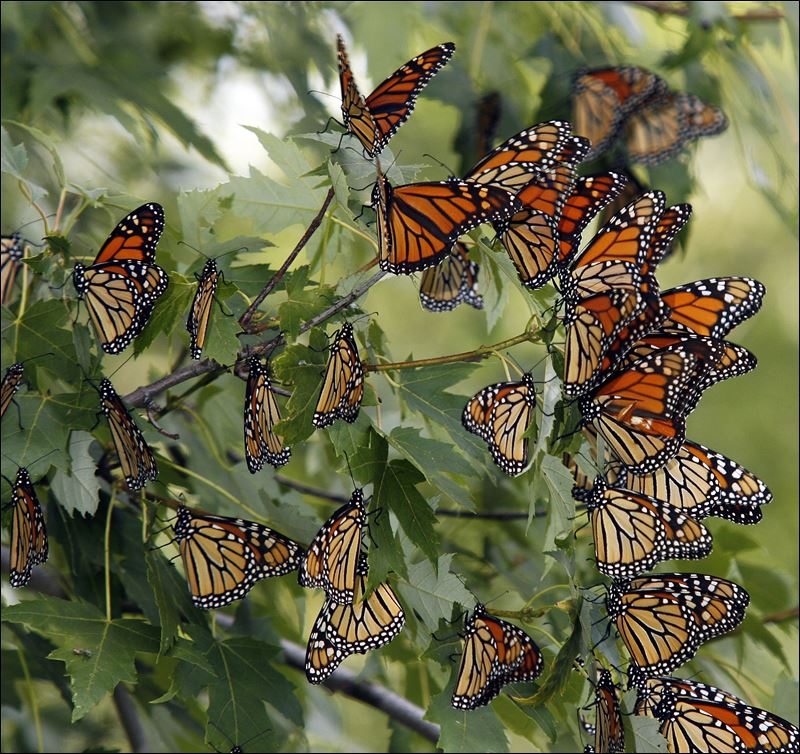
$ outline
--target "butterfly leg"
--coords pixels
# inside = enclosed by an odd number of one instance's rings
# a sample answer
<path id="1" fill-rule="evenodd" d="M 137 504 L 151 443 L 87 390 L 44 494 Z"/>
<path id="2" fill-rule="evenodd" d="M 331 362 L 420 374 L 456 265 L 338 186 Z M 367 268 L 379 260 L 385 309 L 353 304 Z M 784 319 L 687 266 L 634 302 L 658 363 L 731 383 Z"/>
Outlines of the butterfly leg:
<path id="1" fill-rule="evenodd" d="M 19 405 L 16 400 L 12 398 L 11 403 L 16 407 L 18 415 L 18 427 L 21 432 L 24 428 L 21 421 L 21 410 Z"/>

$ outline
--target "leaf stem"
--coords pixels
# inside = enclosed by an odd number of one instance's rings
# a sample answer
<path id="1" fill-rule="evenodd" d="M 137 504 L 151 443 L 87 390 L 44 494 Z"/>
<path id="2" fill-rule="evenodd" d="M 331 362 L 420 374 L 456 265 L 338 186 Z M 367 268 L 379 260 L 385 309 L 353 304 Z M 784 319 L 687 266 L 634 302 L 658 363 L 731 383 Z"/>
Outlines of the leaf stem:
<path id="1" fill-rule="evenodd" d="M 37 752 L 44 752 L 43 743 L 43 738 L 40 713 L 36 694 L 34 693 L 33 684 L 23 649 L 21 646 L 19 652 L 20 663 L 24 676 L 29 698 L 29 702 L 32 711 L 37 740 Z"/>
<path id="2" fill-rule="evenodd" d="M 524 333 L 514 337 L 489 346 L 482 346 L 471 351 L 419 360 L 377 364 L 363 364 L 364 372 L 415 368 L 464 361 L 470 361 L 479 360 L 493 354 L 495 352 L 525 342 L 533 342 L 537 336 L 535 331 L 529 330 Z"/>
<path id="3" fill-rule="evenodd" d="M 111 522 L 114 505 L 116 501 L 116 488 L 112 486 L 108 509 L 106 519 L 104 539 L 104 558 L 105 580 L 105 587 L 106 619 L 109 624 L 112 620 L 111 599 L 111 587 L 110 582 L 111 578 L 110 571 L 110 534 Z"/>

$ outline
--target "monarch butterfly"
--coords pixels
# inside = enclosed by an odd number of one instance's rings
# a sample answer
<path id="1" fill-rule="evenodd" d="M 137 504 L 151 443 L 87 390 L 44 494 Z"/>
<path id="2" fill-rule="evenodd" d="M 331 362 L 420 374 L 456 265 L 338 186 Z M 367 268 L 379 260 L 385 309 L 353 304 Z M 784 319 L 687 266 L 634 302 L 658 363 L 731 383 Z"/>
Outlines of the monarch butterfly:
<path id="1" fill-rule="evenodd" d="M 668 309 L 662 300 L 655 274 L 655 269 L 672 247 L 674 239 L 690 218 L 692 209 L 688 204 L 669 206 L 657 221 L 640 269 L 641 281 L 639 290 L 641 301 L 636 315 L 620 330 L 615 339 L 608 347 L 600 363 L 599 374 L 606 374 L 619 367 L 625 356 L 628 363 L 647 354 L 651 349 L 644 348 L 642 339 L 662 324 L 666 318 Z M 635 352 L 637 356 L 630 356 Z M 666 342 L 661 345 L 670 345 Z"/>
<path id="2" fill-rule="evenodd" d="M 466 430 L 482 438 L 488 445 L 494 461 L 502 471 L 512 476 L 520 474 L 528 465 L 528 439 L 526 434 L 532 420 L 535 403 L 535 387 L 531 374 L 524 374 L 520 381 L 496 383 L 485 387 L 468 401 L 462 414 L 462 423 Z"/>
<path id="3" fill-rule="evenodd" d="M 268 577 L 284 575 L 298 568 L 304 551 L 298 544 L 269 528 L 252 521 L 196 512 L 181 504 L 177 510 L 177 519 L 173 526 L 194 605 L 204 609 L 221 608 L 245 596 L 258 580 Z"/>
<path id="4" fill-rule="evenodd" d="M 4 416 L 23 380 L 24 368 L 22 363 L 17 362 L 10 365 L 3 376 L 0 400 L 0 419 Z"/>
<path id="5" fill-rule="evenodd" d="M 283 440 L 272 431 L 280 416 L 277 402 L 272 390 L 268 365 L 262 365 L 258 357 L 250 357 L 249 362 L 249 373 L 246 385 L 244 412 L 244 441 L 246 462 L 250 472 L 254 474 L 262 467 L 265 461 L 277 469 L 289 462 L 291 455 L 291 448 L 283 446 Z"/>
<path id="6" fill-rule="evenodd" d="M 469 258 L 467 249 L 462 242 L 456 242 L 449 256 L 435 267 L 426 269 L 422 274 L 419 295 L 422 306 L 431 312 L 442 312 L 454 310 L 460 303 L 465 303 L 477 309 L 483 309 L 483 298 L 478 292 L 478 283 L 479 265 Z"/>
<path id="7" fill-rule="evenodd" d="M 573 113 L 572 122 L 576 133 L 589 139 L 593 145 L 589 158 L 595 157 L 607 149 L 617 137 L 625 121 L 626 116 L 646 100 L 667 90 L 666 83 L 658 76 L 642 68 L 627 66 L 612 68 L 604 68 L 578 72 L 573 83 Z"/>
<path id="8" fill-rule="evenodd" d="M 757 364 L 757 358 L 745 348 L 729 341 L 685 335 L 676 335 L 658 330 L 637 341 L 626 355 L 624 364 L 630 364 L 656 350 L 676 345 L 708 344 L 709 348 L 720 348 L 720 353 L 716 361 L 702 376 L 695 386 L 695 393 L 698 400 L 701 393 L 714 384 L 753 370 Z M 687 413 L 694 409 L 694 403 L 691 407 Z"/>
<path id="9" fill-rule="evenodd" d="M 565 301 L 564 319 L 566 330 L 564 389 L 568 395 L 582 395 L 599 380 L 601 361 L 623 327 L 638 314 L 642 302 L 640 292 L 642 281 L 641 271 L 653 237 L 655 227 L 665 208 L 664 194 L 660 192 L 648 192 L 623 209 L 602 228 L 561 277 Z"/>
<path id="10" fill-rule="evenodd" d="M 136 209 L 120 221 L 103 245 L 93 264 L 87 267 L 77 262 L 73 271 L 73 282 L 80 299 L 84 299 L 104 351 L 111 354 L 120 353 L 140 334 L 148 322 L 156 300 L 165 292 L 168 282 L 167 273 L 155 264 L 156 247 L 164 227 L 164 209 L 157 203 L 148 203 Z"/>
<path id="11" fill-rule="evenodd" d="M 660 721 L 660 731 L 667 741 L 667 750 L 673 754 L 711 754 L 727 752 L 797 752 L 800 748 L 800 730 L 790 722 L 765 710 L 753 707 L 732 694 L 697 681 L 666 677 L 651 677 L 640 679 L 634 714 L 652 717 Z"/>
<path id="12" fill-rule="evenodd" d="M 690 573 L 666 573 L 639 577 L 628 581 L 614 582 L 609 588 L 606 603 L 609 619 L 614 622 L 632 660 L 643 673 L 654 674 L 668 673 L 691 659 L 704 642 L 733 630 L 743 619 L 750 598 L 746 591 L 735 583 L 713 576 Z"/>
<path id="13" fill-rule="evenodd" d="M 10 235 L 2 235 L 0 242 L 0 304 L 6 304 L 10 298 L 13 287 L 24 253 L 23 241 L 20 233 L 16 232 Z"/>
<path id="14" fill-rule="evenodd" d="M 221 274 L 214 259 L 209 259 L 204 266 L 203 270 L 198 278 L 198 286 L 193 299 L 186 327 L 190 335 L 190 352 L 193 359 L 200 359 L 207 335 L 211 312 L 217 287 Z"/>
<path id="15" fill-rule="evenodd" d="M 349 654 L 357 653 L 364 654 L 387 644 L 399 635 L 405 624 L 405 613 L 389 583 L 382 583 L 367 596 L 366 589 L 367 579 L 366 558 L 361 556 L 358 568 L 353 604 L 341 604 L 328 597 L 315 622 L 308 641 L 305 666 L 306 676 L 310 683 L 317 684 L 326 680 Z"/>
<path id="16" fill-rule="evenodd" d="M 565 143 L 560 154 L 555 157 L 557 163 L 547 171 L 537 171 L 529 182 L 516 196 L 524 208 L 505 222 L 495 226 L 499 238 L 517 269 L 517 273 L 523 285 L 532 289 L 539 288 L 556 274 L 561 249 L 558 229 L 563 209 L 576 181 L 576 167 L 583 159 L 589 147 L 587 140 L 571 136 Z"/>
<path id="17" fill-rule="evenodd" d="M 698 520 L 710 516 L 716 516 L 736 523 L 748 525 L 758 523 L 762 517 L 760 506 L 767 504 L 772 500 L 772 493 L 762 481 L 742 466 L 725 456 L 702 445 L 686 441 L 673 459 L 662 468 L 648 475 L 636 475 L 630 474 L 619 482 L 634 491 L 666 502 Z"/>
<path id="18" fill-rule="evenodd" d="M 364 371 L 351 324 L 346 322 L 334 335 L 334 339 L 323 382 L 312 420 L 313 425 L 318 428 L 329 426 L 338 418 L 352 424 L 357 418 L 364 392 Z"/>
<path id="19" fill-rule="evenodd" d="M 41 506 L 35 492 L 28 470 L 20 466 L 12 486 L 12 497 L 10 505 L 13 509 L 11 527 L 10 558 L 10 571 L 9 582 L 12 587 L 19 588 L 24 586 L 29 582 L 33 566 L 47 561 L 49 547 L 48 538 Z"/>
<path id="20" fill-rule="evenodd" d="M 595 688 L 595 696 L 596 720 L 594 726 L 586 726 L 594 737 L 594 746 L 587 746 L 584 752 L 594 754 L 622 754 L 625 750 L 624 729 L 616 686 L 609 671 L 601 667 L 598 672 Z"/>
<path id="21" fill-rule="evenodd" d="M 409 61 L 393 73 L 364 100 L 355 83 L 342 37 L 337 35 L 338 60 L 342 98 L 342 110 L 345 127 L 358 139 L 369 156 L 374 157 L 379 154 L 400 126 L 407 120 L 414 108 L 417 97 L 430 80 L 450 59 L 455 50 L 455 44 L 447 42 L 429 49 Z"/>
<path id="22" fill-rule="evenodd" d="M 437 264 L 449 254 L 457 239 L 463 234 L 485 222 L 498 222 L 510 216 L 520 208 L 518 201 L 507 191 L 496 186 L 451 178 L 446 181 L 409 184 L 393 188 L 378 167 L 377 178 L 372 194 L 372 205 L 376 212 L 379 244 L 379 261 L 381 269 L 395 274 L 409 274 Z"/>
<path id="23" fill-rule="evenodd" d="M 720 339 L 726 337 L 733 328 L 759 311 L 766 291 L 764 285 L 753 279 L 742 277 L 722 277 L 697 281 L 664 291 L 660 296 L 670 311 L 661 328 L 670 331 L 680 331 Z"/>
<path id="24" fill-rule="evenodd" d="M 560 249 L 559 256 L 559 263 L 562 268 L 567 267 L 577 251 L 583 231 L 596 215 L 624 189 L 625 179 L 623 175 L 612 171 L 600 174 L 577 178 L 563 207 L 558 225 L 558 233 Z M 630 202 L 626 201 L 623 206 Z"/>
<path id="25" fill-rule="evenodd" d="M 571 141 L 571 125 L 564 121 L 554 120 L 541 123 L 524 130 L 507 140 L 481 159 L 465 176 L 465 180 L 487 186 L 501 187 L 514 195 L 538 176 L 551 170 L 561 161 L 563 151 L 575 148 L 575 141 L 583 148 L 584 140 Z"/>
<path id="26" fill-rule="evenodd" d="M 132 491 L 144 487 L 148 480 L 156 480 L 158 472 L 156 460 L 139 429 L 122 402 L 109 379 L 105 378 L 99 384 L 100 403 L 102 412 L 107 418 L 113 441 L 127 485 Z"/>
<path id="27" fill-rule="evenodd" d="M 624 140 L 630 161 L 648 165 L 656 165 L 674 156 L 688 143 L 704 136 L 717 135 L 726 129 L 728 124 L 724 113 L 718 108 L 705 102 L 694 94 L 670 92 L 649 100 L 630 115 L 625 128 Z"/>
<path id="28" fill-rule="evenodd" d="M 340 507 L 323 525 L 308 548 L 300 566 L 298 577 L 300 585 L 309 588 L 323 588 L 328 598 L 338 604 L 353 605 L 355 598 L 357 575 L 361 553 L 361 545 L 366 516 L 362 489 L 356 489 L 348 503 Z"/>
<path id="29" fill-rule="evenodd" d="M 722 349 L 714 340 L 682 343 L 655 351 L 609 377 L 591 394 L 580 399 L 580 407 L 585 424 L 593 427 L 603 438 L 608 448 L 632 473 L 641 474 L 651 473 L 662 467 L 676 455 L 685 439 L 685 418 L 699 400 L 698 384 L 702 383 L 706 372 L 719 361 Z"/>
<path id="30" fill-rule="evenodd" d="M 592 526 L 597 567 L 601 573 L 619 579 L 628 579 L 650 569 L 660 562 L 673 559 L 702 559 L 712 551 L 712 537 L 706 528 L 682 511 L 666 502 L 636 493 L 623 487 L 608 484 L 602 477 L 596 477 L 589 492 L 577 486 L 573 489 L 573 497 L 586 503 Z"/>
<path id="31" fill-rule="evenodd" d="M 464 647 L 451 702 L 454 708 L 471 710 L 489 703 L 505 684 L 535 680 L 543 670 L 543 659 L 539 648 L 527 634 L 516 626 L 488 614 L 483 605 L 477 604 L 471 616 L 465 616 L 464 633 Z"/>

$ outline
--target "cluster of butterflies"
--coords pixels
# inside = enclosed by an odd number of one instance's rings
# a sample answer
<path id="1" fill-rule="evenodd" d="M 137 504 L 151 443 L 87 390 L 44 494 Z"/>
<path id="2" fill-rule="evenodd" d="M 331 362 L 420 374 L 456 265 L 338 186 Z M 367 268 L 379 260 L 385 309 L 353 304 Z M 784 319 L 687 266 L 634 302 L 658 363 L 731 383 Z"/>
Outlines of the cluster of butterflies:
<path id="1" fill-rule="evenodd" d="M 652 164 L 676 153 L 686 142 L 726 127 L 722 112 L 689 94 L 670 92 L 661 78 L 639 68 L 602 69 L 579 74 L 574 89 L 575 127 L 557 119 L 526 128 L 487 154 L 462 178 L 391 186 L 376 158 L 413 109 L 417 95 L 455 52 L 451 42 L 436 46 L 405 63 L 364 99 L 356 85 L 341 37 L 338 52 L 344 126 L 376 163 L 372 204 L 376 214 L 380 268 L 401 275 L 424 272 L 419 294 L 424 308 L 443 313 L 464 302 L 479 309 L 478 268 L 459 238 L 479 225 L 490 222 L 525 288 L 537 289 L 558 276 L 564 304 L 564 393 L 580 405 L 585 437 L 603 473 L 591 480 L 571 457 L 565 459 L 576 475 L 575 498 L 585 503 L 592 523 L 598 569 L 613 579 L 606 598 L 607 611 L 631 656 L 630 683 L 639 690 L 635 713 L 656 717 L 672 751 L 798 751 L 798 731 L 792 724 L 714 688 L 666 675 L 693 657 L 703 643 L 740 625 L 749 600 L 746 590 L 724 579 L 692 573 L 641 574 L 665 559 L 702 559 L 711 549 L 711 536 L 700 520 L 713 515 L 744 524 L 756 523 L 772 495 L 764 484 L 735 461 L 685 439 L 685 421 L 707 387 L 756 367 L 752 353 L 724 339 L 732 328 L 759 310 L 765 288 L 750 278 L 712 278 L 661 292 L 655 274 L 692 212 L 688 204 L 668 207 L 661 191 L 645 191 L 618 206 L 587 245 L 580 239 L 588 224 L 622 192 L 626 180 L 617 171 L 579 177 L 578 166 L 623 136 L 631 160 Z M 297 571 L 301 586 L 324 589 L 326 599 L 308 638 L 305 673 L 312 684 L 324 681 L 349 654 L 367 652 L 393 641 L 405 624 L 403 609 L 388 582 L 367 593 L 366 510 L 361 489 L 328 519 L 307 549 L 260 523 L 178 507 L 174 529 L 194 605 L 217 609 L 245 596 L 259 579 Z M 120 221 L 91 266 L 75 265 L 73 280 L 106 353 L 120 353 L 143 331 L 169 279 L 155 261 L 155 249 L 165 224 L 162 207 L 149 202 Z M 542 653 L 524 630 L 493 616 L 480 604 L 464 618 L 464 647 L 452 699 L 456 708 L 471 709 L 487 704 L 508 683 L 533 680 L 543 671 Z M 489 385 L 468 401 L 462 418 L 465 429 L 484 439 L 498 468 L 510 475 L 520 475 L 529 465 L 527 437 L 537 400 L 531 373 L 517 380 Z M 363 396 L 365 373 L 351 324 L 346 323 L 335 333 L 312 422 L 316 428 L 356 420 Z M 289 462 L 291 451 L 273 430 L 280 417 L 267 363 L 251 357 L 245 394 L 244 433 L 246 463 L 251 472 Z M 21 587 L 48 554 L 44 520 L 26 469 L 20 469 L 13 486 L 11 584 Z M 139 489 L 158 474 L 154 455 L 108 379 L 97 387 L 128 488 Z M 624 751 L 624 739 L 615 684 L 603 669 L 596 685 L 595 751 Z M 188 323 L 192 358 L 201 358 L 220 272 L 214 259 L 203 268 Z M 3 238 L 3 297 L 10 295 L 21 253 L 19 236 Z M 24 364 L 17 363 L 3 376 L 2 411 L 4 415 L 23 379 Z"/>

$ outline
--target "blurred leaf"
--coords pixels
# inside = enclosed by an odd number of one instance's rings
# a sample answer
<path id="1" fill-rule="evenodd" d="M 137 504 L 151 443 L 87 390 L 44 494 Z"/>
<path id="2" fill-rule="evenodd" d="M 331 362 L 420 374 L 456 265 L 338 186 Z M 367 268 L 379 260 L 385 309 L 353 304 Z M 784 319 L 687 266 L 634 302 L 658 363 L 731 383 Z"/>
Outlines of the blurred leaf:
<path id="1" fill-rule="evenodd" d="M 633 716 L 628 718 L 635 737 L 635 749 L 637 753 L 648 754 L 663 754 L 668 751 L 666 740 L 659 731 L 660 722 L 653 718 L 642 716 Z"/>
<path id="2" fill-rule="evenodd" d="M 58 470 L 51 481 L 51 487 L 62 506 L 73 515 L 76 511 L 83 515 L 95 515 L 99 502 L 100 481 L 96 476 L 98 456 L 94 456 L 89 450 L 95 438 L 86 431 L 72 431 L 69 440 L 69 472 Z"/>
<path id="3" fill-rule="evenodd" d="M 74 708 L 72 718 L 73 722 L 82 718 L 111 692 L 119 682 L 136 683 L 137 674 L 134 664 L 135 655 L 140 652 L 156 652 L 158 648 L 157 630 L 143 621 L 132 619 L 119 619 L 108 622 L 95 606 L 79 601 L 67 601 L 51 597 L 41 597 L 6 608 L 3 615 L 4 620 L 25 625 L 54 641 L 60 648 L 51 653 L 49 657 L 65 662 L 67 674 L 71 677 Z M 76 647 L 88 650 L 92 655 L 77 655 L 72 651 Z"/>

